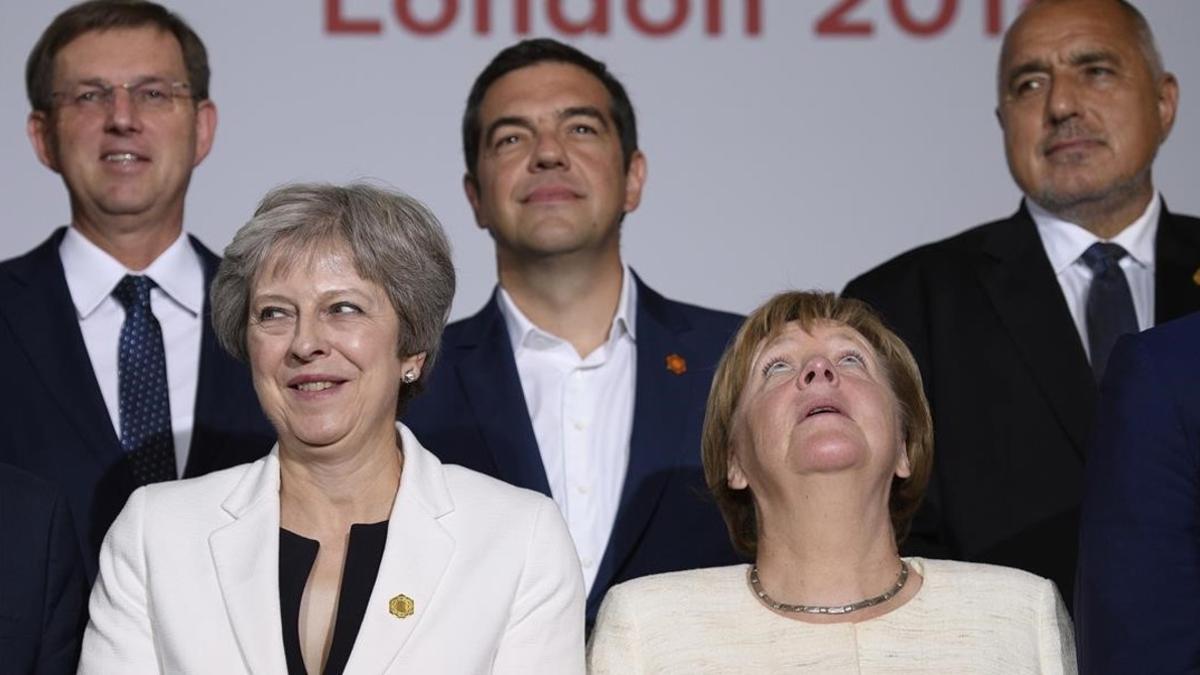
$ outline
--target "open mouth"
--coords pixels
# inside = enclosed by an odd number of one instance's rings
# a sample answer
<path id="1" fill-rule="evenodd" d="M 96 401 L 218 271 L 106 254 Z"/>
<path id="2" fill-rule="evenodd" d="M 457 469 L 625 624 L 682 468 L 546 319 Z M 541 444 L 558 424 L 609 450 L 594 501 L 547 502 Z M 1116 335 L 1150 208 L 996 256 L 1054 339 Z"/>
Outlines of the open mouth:
<path id="1" fill-rule="evenodd" d="M 310 392 L 321 391 L 328 389 L 336 385 L 336 383 L 329 381 L 320 381 L 318 382 L 308 382 L 296 385 L 292 388 L 302 391 Z"/>
<path id="2" fill-rule="evenodd" d="M 810 418 L 818 415 L 829 414 L 842 414 L 841 410 L 835 406 L 823 404 L 814 406 L 805 413 L 804 418 Z"/>
<path id="3" fill-rule="evenodd" d="M 298 378 L 287 384 L 289 388 L 296 391 L 306 393 L 316 393 L 330 390 L 339 386 L 346 381 L 342 379 L 327 379 L 317 378 L 313 379 L 305 378 Z"/>
<path id="4" fill-rule="evenodd" d="M 807 412 L 804 417 L 815 417 L 819 414 L 841 414 L 841 411 L 832 406 L 818 406 Z"/>
<path id="5" fill-rule="evenodd" d="M 145 157 L 132 152 L 111 152 L 102 155 L 101 159 L 105 162 L 119 164 L 131 164 L 137 162 L 147 161 Z"/>

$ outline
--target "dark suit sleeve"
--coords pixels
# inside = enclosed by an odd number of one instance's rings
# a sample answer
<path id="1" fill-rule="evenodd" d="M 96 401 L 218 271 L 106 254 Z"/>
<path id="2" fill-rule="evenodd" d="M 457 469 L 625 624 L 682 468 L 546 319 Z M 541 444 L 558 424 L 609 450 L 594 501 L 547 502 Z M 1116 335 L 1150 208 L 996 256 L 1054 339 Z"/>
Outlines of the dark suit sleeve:
<path id="1" fill-rule="evenodd" d="M 1162 358 L 1149 348 L 1144 335 L 1120 341 L 1110 357 L 1104 380 L 1093 445 L 1087 461 L 1076 596 L 1076 610 L 1080 672 L 1091 673 L 1182 673 L 1200 670 L 1200 468 L 1198 462 L 1200 398 L 1194 347 L 1180 350 L 1180 359 Z"/>
<path id="2" fill-rule="evenodd" d="M 48 541 L 46 586 L 41 645 L 38 652 L 36 674 L 74 673 L 78 662 L 82 633 L 85 621 L 86 592 L 83 569 L 76 536 L 66 501 L 60 497 L 55 500 Z"/>
<path id="3" fill-rule="evenodd" d="M 913 264 L 906 258 L 901 258 L 850 281 L 841 295 L 865 301 L 881 315 L 884 321 L 908 346 L 921 371 L 926 397 L 932 403 L 935 394 L 931 389 L 933 364 L 930 359 L 928 320 L 929 308 L 919 265 Z M 902 544 L 904 554 L 932 558 L 959 558 L 956 548 L 945 533 L 942 516 L 938 465 L 936 461 L 921 506 L 913 521 L 909 535 Z"/>

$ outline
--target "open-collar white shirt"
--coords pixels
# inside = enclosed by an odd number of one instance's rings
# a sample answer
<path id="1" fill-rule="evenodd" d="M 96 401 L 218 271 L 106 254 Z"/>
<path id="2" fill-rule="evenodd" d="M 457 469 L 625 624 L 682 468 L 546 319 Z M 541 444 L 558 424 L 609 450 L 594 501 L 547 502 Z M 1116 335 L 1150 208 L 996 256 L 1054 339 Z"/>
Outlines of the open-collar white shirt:
<path id="1" fill-rule="evenodd" d="M 1061 219 L 1026 197 L 1025 201 L 1064 296 L 1086 353 L 1090 354 L 1086 317 L 1087 294 L 1094 274 L 1081 257 L 1092 244 L 1102 241 L 1108 241 L 1121 245 L 1129 254 L 1120 261 L 1120 266 L 1128 281 L 1140 330 L 1144 330 L 1154 325 L 1155 305 L 1155 243 L 1161 209 L 1161 199 L 1157 191 L 1145 211 L 1132 223 L 1111 240 L 1103 240 L 1079 225 Z"/>
<path id="2" fill-rule="evenodd" d="M 506 324 L 524 396 L 553 499 L 562 511 L 581 561 L 586 589 L 590 592 L 614 526 L 629 459 L 636 377 L 636 289 L 629 267 L 624 267 L 620 299 L 605 343 L 582 358 L 569 342 L 536 326 L 521 312 L 503 286 L 498 289 L 498 305 Z"/>
<path id="3" fill-rule="evenodd" d="M 73 228 L 69 226 L 60 245 L 59 252 L 69 290 L 93 370 L 118 438 L 120 434 L 118 365 L 119 335 L 125 316 L 125 309 L 111 294 L 125 274 L 146 275 L 158 285 L 151 290 L 151 310 L 161 326 L 166 359 L 171 419 L 177 475 L 183 475 L 188 457 L 193 425 L 203 323 L 202 316 L 205 288 L 201 261 L 184 232 L 145 270 L 133 272 Z"/>

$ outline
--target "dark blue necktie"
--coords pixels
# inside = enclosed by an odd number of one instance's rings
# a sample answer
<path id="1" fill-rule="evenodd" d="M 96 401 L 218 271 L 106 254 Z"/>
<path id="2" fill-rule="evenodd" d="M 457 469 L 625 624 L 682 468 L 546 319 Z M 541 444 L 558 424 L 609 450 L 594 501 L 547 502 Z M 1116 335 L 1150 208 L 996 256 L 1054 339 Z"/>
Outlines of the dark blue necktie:
<path id="1" fill-rule="evenodd" d="M 1138 323 L 1131 293 L 1126 277 L 1118 262 L 1128 254 L 1119 244 L 1097 242 L 1088 248 L 1081 257 L 1094 274 L 1088 293 L 1086 309 L 1086 319 L 1092 368 L 1097 381 L 1101 379 L 1110 353 L 1120 335 L 1138 332 Z"/>
<path id="2" fill-rule="evenodd" d="M 165 353 L 160 325 L 151 311 L 150 292 L 155 285 L 148 277 L 127 275 L 114 288 L 113 295 L 124 307 L 126 314 L 120 333 L 118 366 L 119 378 L 119 411 L 121 444 L 126 453 L 131 471 L 139 485 L 173 479 L 177 477 L 173 445 Z"/>

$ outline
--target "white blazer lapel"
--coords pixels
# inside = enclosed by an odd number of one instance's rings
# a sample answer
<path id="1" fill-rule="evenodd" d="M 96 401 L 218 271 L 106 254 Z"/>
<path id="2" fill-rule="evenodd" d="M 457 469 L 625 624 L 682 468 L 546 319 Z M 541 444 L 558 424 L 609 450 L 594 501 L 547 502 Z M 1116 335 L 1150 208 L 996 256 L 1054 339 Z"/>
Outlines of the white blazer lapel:
<path id="1" fill-rule="evenodd" d="M 453 554 L 456 542 L 436 520 L 454 509 L 446 484 L 442 465 L 430 452 L 423 448 L 407 428 L 398 423 L 404 452 L 404 462 L 400 484 L 389 520 L 387 539 L 379 570 L 347 668 L 345 673 L 384 673 L 399 656 L 408 639 L 421 623 L 425 613 L 433 607 L 439 584 Z M 401 618 L 390 613 L 389 602 L 401 594 L 412 601 L 411 616 Z"/>
<path id="2" fill-rule="evenodd" d="M 219 584 L 231 625 L 246 666 L 251 673 L 274 674 L 287 672 L 286 659 L 283 649 L 278 577 L 280 509 L 279 504 L 279 465 L 276 450 L 248 468 L 245 475 L 221 506 L 235 520 L 211 533 L 209 542 Z"/>

